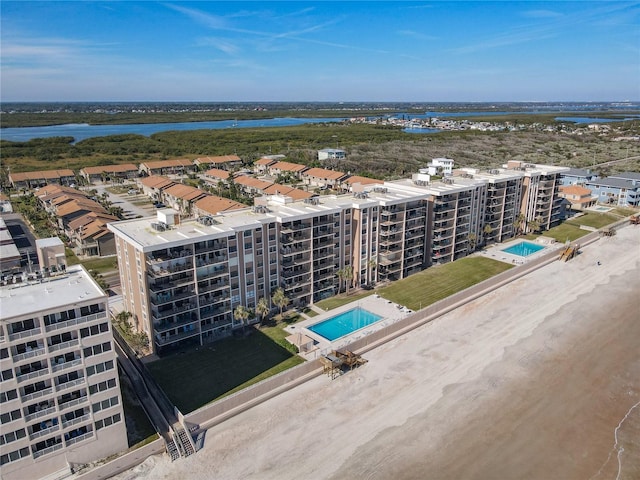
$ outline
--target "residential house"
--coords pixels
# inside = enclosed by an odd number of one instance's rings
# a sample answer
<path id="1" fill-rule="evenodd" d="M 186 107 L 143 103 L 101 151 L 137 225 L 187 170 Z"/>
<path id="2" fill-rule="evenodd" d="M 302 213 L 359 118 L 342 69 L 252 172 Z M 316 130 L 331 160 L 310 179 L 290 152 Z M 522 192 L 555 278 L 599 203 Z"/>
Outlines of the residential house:
<path id="1" fill-rule="evenodd" d="M 162 190 L 162 202 L 168 206 L 178 211 L 184 215 L 190 215 L 194 203 L 209 195 L 205 192 L 197 188 L 181 184 L 175 184 Z"/>
<path id="2" fill-rule="evenodd" d="M 47 185 L 53 184 L 70 186 L 75 184 L 75 175 L 73 171 L 69 169 L 62 169 L 58 170 L 36 171 L 27 172 L 9 173 L 8 178 L 13 188 L 18 189 L 31 189 L 43 187 Z"/>
<path id="3" fill-rule="evenodd" d="M 308 169 L 308 167 L 304 165 L 287 162 L 283 161 L 279 161 L 267 167 L 267 173 L 272 176 L 276 177 L 280 175 L 289 175 L 296 179 L 301 180 L 301 173 Z"/>
<path id="4" fill-rule="evenodd" d="M 193 163 L 202 171 L 213 168 L 231 171 L 242 166 L 242 161 L 240 157 L 236 155 L 226 155 L 224 156 L 203 157 L 195 159 Z"/>
<path id="5" fill-rule="evenodd" d="M 89 183 L 94 183 L 107 180 L 105 179 L 116 180 L 127 180 L 137 178 L 139 169 L 135 164 L 117 164 L 115 165 L 108 165 L 88 167 L 83 168 L 79 172 L 85 179 Z"/>
<path id="6" fill-rule="evenodd" d="M 137 182 L 143 193 L 155 201 L 160 201 L 162 197 L 162 192 L 167 188 L 177 184 L 174 181 L 162 176 L 153 175 L 146 177 L 142 177 L 137 180 Z"/>
<path id="7" fill-rule="evenodd" d="M 625 206 L 636 207 L 640 205 L 640 183 L 632 179 L 610 177 L 591 180 L 585 183 L 585 188 L 590 189 L 592 193 L 597 199 L 598 203 L 615 206 Z"/>
<path id="8" fill-rule="evenodd" d="M 560 186 L 558 195 L 567 201 L 567 207 L 571 210 L 582 211 L 595 205 L 597 201 L 597 197 L 594 197 L 590 189 L 576 185 L 564 185 Z"/>
<path id="9" fill-rule="evenodd" d="M 301 174 L 301 178 L 305 185 L 322 189 L 330 188 L 331 189 L 337 189 L 346 175 L 342 172 L 320 168 L 311 168 L 306 170 Z"/>
<path id="10" fill-rule="evenodd" d="M 598 178 L 596 174 L 587 169 L 569 168 L 568 171 L 562 173 L 560 177 L 560 184 L 566 186 L 571 185 L 575 185 L 584 186 L 587 182 Z"/>
<path id="11" fill-rule="evenodd" d="M 141 163 L 139 169 L 141 173 L 149 176 L 154 175 L 183 175 L 195 172 L 197 167 L 192 160 L 184 159 L 172 159 L 174 160 L 154 161 Z"/>
<path id="12" fill-rule="evenodd" d="M 346 159 L 346 151 L 341 149 L 333 148 L 327 148 L 319 150 L 317 153 L 319 161 L 331 159 L 341 160 Z"/>

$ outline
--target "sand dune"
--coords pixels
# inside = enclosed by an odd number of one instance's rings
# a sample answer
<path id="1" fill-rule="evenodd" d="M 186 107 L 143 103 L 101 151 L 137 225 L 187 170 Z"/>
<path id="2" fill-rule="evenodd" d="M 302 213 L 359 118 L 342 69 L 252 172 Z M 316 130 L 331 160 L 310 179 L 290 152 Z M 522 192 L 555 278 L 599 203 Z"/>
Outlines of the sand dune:
<path id="1" fill-rule="evenodd" d="M 260 405 L 208 431 L 204 448 L 193 457 L 170 463 L 166 457 L 154 457 L 116 479 L 346 479 L 542 479 L 640 479 L 640 227 L 626 227 L 614 237 L 601 239 L 568 263 L 555 262 L 366 354 L 369 364 L 332 381 L 324 375 Z"/>

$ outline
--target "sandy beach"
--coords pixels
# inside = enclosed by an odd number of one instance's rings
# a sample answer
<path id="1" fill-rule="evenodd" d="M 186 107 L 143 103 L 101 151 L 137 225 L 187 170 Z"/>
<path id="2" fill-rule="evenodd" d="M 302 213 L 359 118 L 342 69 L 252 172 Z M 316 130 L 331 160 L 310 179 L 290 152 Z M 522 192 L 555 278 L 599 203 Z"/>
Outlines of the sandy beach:
<path id="1" fill-rule="evenodd" d="M 640 479 L 640 227 L 625 227 L 615 237 L 605 238 L 583 249 L 580 255 L 567 263 L 555 262 L 366 354 L 369 363 L 332 381 L 324 375 L 251 409 L 208 431 L 203 449 L 194 456 L 171 463 L 166 456 L 151 457 L 136 468 L 114 477 L 121 480 L 144 479 L 387 479 L 482 480 L 541 479 L 627 480 Z"/>

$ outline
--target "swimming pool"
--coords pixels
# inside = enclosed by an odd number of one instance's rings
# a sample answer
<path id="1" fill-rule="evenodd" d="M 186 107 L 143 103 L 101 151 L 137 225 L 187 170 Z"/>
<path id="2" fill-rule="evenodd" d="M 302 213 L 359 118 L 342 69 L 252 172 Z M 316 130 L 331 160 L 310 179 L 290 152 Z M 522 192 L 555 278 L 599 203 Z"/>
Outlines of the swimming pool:
<path id="1" fill-rule="evenodd" d="M 502 250 L 503 252 L 523 257 L 526 257 L 546 248 L 544 246 L 529 242 L 523 241 L 519 243 Z"/>
<path id="2" fill-rule="evenodd" d="M 309 330 L 331 341 L 335 340 L 374 323 L 383 318 L 360 307 L 355 308 L 308 327 Z"/>

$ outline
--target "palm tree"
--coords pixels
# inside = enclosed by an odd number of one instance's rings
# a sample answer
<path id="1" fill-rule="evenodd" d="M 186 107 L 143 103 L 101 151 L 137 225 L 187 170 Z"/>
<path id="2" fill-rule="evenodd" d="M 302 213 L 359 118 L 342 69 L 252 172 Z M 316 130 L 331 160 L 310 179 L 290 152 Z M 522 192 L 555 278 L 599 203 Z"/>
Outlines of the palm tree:
<path id="1" fill-rule="evenodd" d="M 242 324 L 243 336 L 245 331 L 245 327 L 251 315 L 251 310 L 246 307 L 242 305 L 238 305 L 235 309 L 233 313 L 235 319 L 240 321 Z"/>
<path id="2" fill-rule="evenodd" d="M 486 240 L 488 236 L 490 236 L 493 231 L 493 228 L 490 226 L 492 225 L 486 224 L 483 230 L 484 241 L 486 244 Z"/>
<path id="3" fill-rule="evenodd" d="M 354 273 L 353 268 L 352 266 L 348 266 L 344 268 L 344 277 L 346 285 L 346 293 L 348 296 L 349 292 L 349 288 L 352 281 L 354 277 Z"/>
<path id="4" fill-rule="evenodd" d="M 515 223 L 516 230 L 516 234 L 519 235 L 524 231 L 525 221 L 526 221 L 526 217 L 523 213 L 519 213 L 516 218 Z"/>
<path id="5" fill-rule="evenodd" d="M 284 290 L 279 287 L 273 292 L 272 300 L 275 305 L 279 307 L 280 311 L 280 315 L 282 318 L 283 308 L 289 304 L 290 300 L 285 294 Z"/>
<path id="6" fill-rule="evenodd" d="M 527 222 L 527 226 L 531 231 L 536 232 L 540 229 L 540 222 L 537 220 L 531 220 Z"/>
<path id="7" fill-rule="evenodd" d="M 474 233 L 470 233 L 468 237 L 469 244 L 469 248 L 470 252 L 476 251 L 475 250 L 477 246 L 477 235 Z"/>
<path id="8" fill-rule="evenodd" d="M 345 277 L 345 269 L 339 269 L 336 273 L 338 277 L 339 281 L 339 285 L 338 292 L 339 294 L 342 288 L 342 284 Z"/>
<path id="9" fill-rule="evenodd" d="M 374 281 L 374 273 L 376 269 L 377 265 L 377 261 L 375 258 L 371 258 L 367 261 L 368 277 L 368 283 L 373 283 Z"/>
<path id="10" fill-rule="evenodd" d="M 261 320 L 260 321 L 261 325 L 264 321 L 264 318 L 268 315 L 270 310 L 267 299 L 265 297 L 261 297 L 258 301 L 256 306 L 255 309 L 256 314 L 260 315 Z"/>

